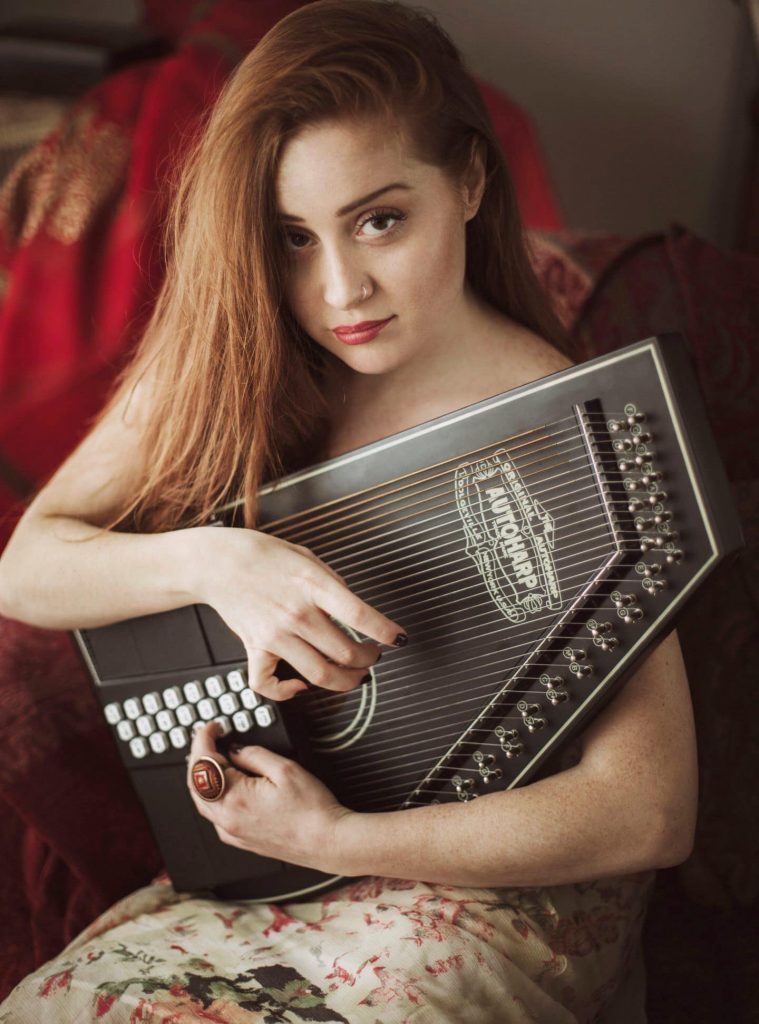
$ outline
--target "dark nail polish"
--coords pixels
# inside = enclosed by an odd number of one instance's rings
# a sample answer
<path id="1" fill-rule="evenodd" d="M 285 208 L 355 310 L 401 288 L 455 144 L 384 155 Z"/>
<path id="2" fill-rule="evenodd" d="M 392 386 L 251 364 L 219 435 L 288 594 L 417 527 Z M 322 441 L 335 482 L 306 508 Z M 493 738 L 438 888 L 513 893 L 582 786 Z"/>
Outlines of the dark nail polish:
<path id="1" fill-rule="evenodd" d="M 371 673 L 367 673 L 361 680 L 361 684 L 365 684 L 370 682 L 372 678 Z"/>
<path id="2" fill-rule="evenodd" d="M 396 637 L 394 642 L 394 646 L 399 647 L 404 647 L 408 642 L 408 636 L 404 633 L 399 633 Z"/>

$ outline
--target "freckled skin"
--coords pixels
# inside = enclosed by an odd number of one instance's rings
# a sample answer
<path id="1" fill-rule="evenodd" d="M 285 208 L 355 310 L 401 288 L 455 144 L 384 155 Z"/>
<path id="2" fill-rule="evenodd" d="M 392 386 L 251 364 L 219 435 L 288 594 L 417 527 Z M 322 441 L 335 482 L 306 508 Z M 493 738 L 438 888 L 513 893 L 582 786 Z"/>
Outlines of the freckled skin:
<path id="1" fill-rule="evenodd" d="M 278 177 L 279 209 L 304 217 L 306 223 L 291 226 L 296 233 L 308 234 L 308 244 L 298 235 L 287 296 L 295 316 L 313 339 L 361 374 L 387 374 L 421 367 L 460 347 L 462 333 L 481 312 L 464 289 L 466 220 L 476 212 L 476 206 L 467 208 L 441 170 L 415 160 L 396 131 L 380 124 L 338 121 L 305 129 L 285 147 Z M 342 324 L 391 317 L 397 318 L 371 343 L 350 348 L 338 340 L 331 329 Z M 395 189 L 338 219 L 334 209 L 387 184 L 399 181 L 413 186 L 410 191 Z M 358 227 L 356 223 L 375 207 L 401 210 L 406 220 Z M 361 284 L 367 285 L 367 299 L 362 301 Z"/>

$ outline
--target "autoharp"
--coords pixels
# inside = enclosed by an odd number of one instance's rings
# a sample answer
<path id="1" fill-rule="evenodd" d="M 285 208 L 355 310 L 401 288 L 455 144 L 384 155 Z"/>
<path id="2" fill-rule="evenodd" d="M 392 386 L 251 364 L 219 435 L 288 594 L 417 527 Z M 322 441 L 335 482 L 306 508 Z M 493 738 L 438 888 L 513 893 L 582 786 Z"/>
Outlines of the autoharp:
<path id="1" fill-rule="evenodd" d="M 262 487 L 257 529 L 307 547 L 343 576 L 352 591 L 409 630 L 409 645 L 386 653 L 367 683 L 345 695 L 316 689 L 284 703 L 268 703 L 247 687 L 243 645 L 209 606 L 194 606 L 76 633 L 101 703 L 177 888 L 214 890 L 220 896 L 281 900 L 317 891 L 337 879 L 225 846 L 193 807 L 185 785 L 185 758 L 195 723 L 218 718 L 235 741 L 259 743 L 296 758 L 325 782 L 345 806 L 371 812 L 477 799 L 482 794 L 526 784 L 604 706 L 717 564 L 741 545 L 740 528 L 684 342 L 673 334 L 647 340 L 440 417 Z M 238 505 L 218 509 L 217 522 L 234 524 Z"/>

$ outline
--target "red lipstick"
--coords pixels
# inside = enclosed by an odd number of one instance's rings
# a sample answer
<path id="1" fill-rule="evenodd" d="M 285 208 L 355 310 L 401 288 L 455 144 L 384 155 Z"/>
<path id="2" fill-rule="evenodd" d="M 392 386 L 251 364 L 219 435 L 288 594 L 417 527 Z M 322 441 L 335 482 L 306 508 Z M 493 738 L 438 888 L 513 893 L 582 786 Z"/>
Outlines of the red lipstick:
<path id="1" fill-rule="evenodd" d="M 334 332 L 339 339 L 346 344 L 351 345 L 361 344 L 371 340 L 394 318 L 392 316 L 384 320 L 378 321 L 364 321 L 357 324 L 344 325 L 333 329 Z"/>

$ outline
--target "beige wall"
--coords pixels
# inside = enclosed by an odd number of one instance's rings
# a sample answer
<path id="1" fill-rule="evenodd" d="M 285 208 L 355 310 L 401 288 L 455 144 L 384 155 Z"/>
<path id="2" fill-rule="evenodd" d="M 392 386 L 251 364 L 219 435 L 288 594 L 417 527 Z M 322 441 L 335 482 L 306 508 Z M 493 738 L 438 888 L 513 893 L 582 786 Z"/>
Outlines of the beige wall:
<path id="1" fill-rule="evenodd" d="M 747 103 L 757 85 L 757 62 L 745 9 L 735 0 L 415 0 L 433 11 L 463 51 L 472 69 L 508 92 L 533 115 L 564 213 L 570 227 L 616 231 L 627 234 L 659 229 L 676 220 L 722 245 L 732 245 L 739 190 L 746 166 L 749 137 Z M 23 14 L 73 15 L 128 24 L 138 16 L 139 0 L 0 0 L 2 19 Z"/>
<path id="2" fill-rule="evenodd" d="M 757 85 L 757 63 L 746 11 L 731 0 L 477 0 L 425 0 L 464 52 L 472 69 L 508 92 L 533 115 L 565 215 L 571 227 L 617 231 L 625 234 L 656 230 L 676 220 L 719 243 L 732 245 L 739 192 L 748 159 L 748 101 Z"/>

